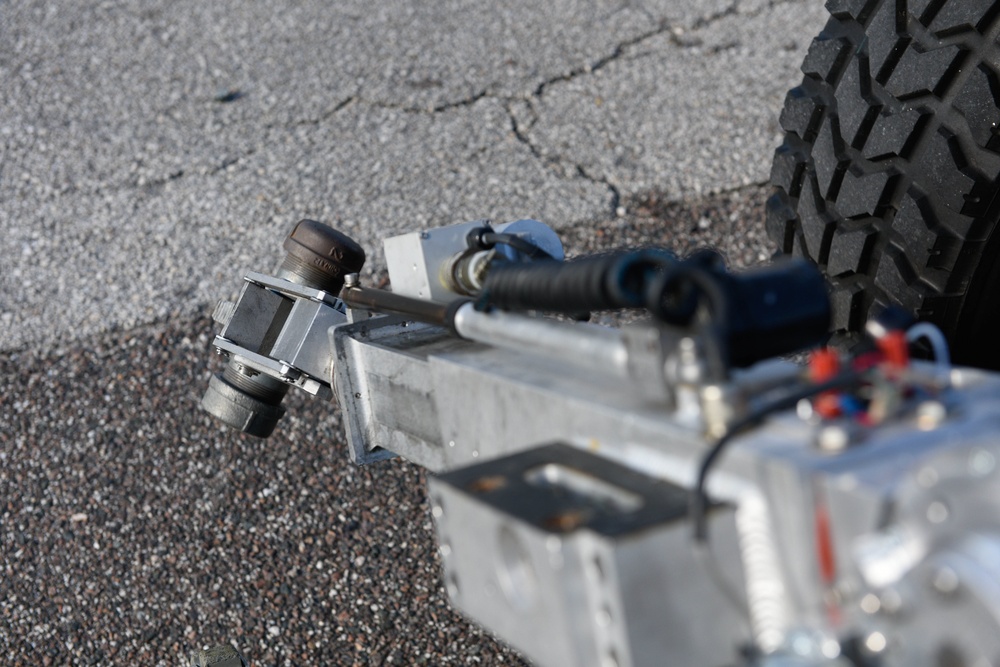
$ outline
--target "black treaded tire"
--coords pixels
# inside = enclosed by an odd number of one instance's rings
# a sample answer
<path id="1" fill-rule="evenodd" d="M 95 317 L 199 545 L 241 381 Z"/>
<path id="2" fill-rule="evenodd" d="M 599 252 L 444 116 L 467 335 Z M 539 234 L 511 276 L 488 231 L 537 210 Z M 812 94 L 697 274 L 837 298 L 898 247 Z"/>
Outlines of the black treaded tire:
<path id="1" fill-rule="evenodd" d="M 830 282 L 836 333 L 858 332 L 871 312 L 892 302 L 941 327 L 951 342 L 956 362 L 1000 368 L 1000 345 L 996 342 L 1000 316 L 1000 233 L 994 233 L 1000 213 L 1000 1 L 958 0 L 830 0 L 826 5 L 832 15 L 823 31 L 812 43 L 803 64 L 803 83 L 789 92 L 780 119 L 786 137 L 775 153 L 771 176 L 775 190 L 767 205 L 767 231 L 783 252 L 809 257 L 821 267 Z"/>

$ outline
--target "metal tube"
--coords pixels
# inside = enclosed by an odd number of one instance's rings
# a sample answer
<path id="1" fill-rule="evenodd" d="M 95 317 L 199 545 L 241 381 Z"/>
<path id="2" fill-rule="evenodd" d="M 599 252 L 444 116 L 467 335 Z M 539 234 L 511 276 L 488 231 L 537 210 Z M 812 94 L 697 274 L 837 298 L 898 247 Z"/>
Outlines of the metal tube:
<path id="1" fill-rule="evenodd" d="M 629 377 L 627 346 L 618 330 L 581 323 L 573 323 L 528 317 L 499 311 L 484 312 L 476 311 L 472 303 L 466 303 L 455 311 L 452 327 L 461 337 L 494 346 L 563 360 L 576 365 L 591 368 L 605 374 L 609 373 L 625 378 Z"/>

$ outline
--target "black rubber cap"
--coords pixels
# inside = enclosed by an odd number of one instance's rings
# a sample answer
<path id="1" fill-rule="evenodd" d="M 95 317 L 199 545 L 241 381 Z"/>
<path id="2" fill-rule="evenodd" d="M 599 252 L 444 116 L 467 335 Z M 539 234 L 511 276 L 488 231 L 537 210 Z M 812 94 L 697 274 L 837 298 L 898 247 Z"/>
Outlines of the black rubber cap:
<path id="1" fill-rule="evenodd" d="M 283 246 L 288 253 L 282 268 L 300 276 L 305 284 L 337 294 L 343 285 L 345 275 L 361 271 L 366 258 L 364 250 L 358 243 L 346 235 L 322 223 L 304 218 L 298 223 L 285 240 Z"/>

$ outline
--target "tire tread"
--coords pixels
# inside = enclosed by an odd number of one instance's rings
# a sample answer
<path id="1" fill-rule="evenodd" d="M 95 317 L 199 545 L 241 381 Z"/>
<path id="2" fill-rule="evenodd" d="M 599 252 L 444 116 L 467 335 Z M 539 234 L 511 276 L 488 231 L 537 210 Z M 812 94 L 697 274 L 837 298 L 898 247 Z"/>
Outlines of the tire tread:
<path id="1" fill-rule="evenodd" d="M 780 122 L 786 138 L 775 153 L 771 176 L 775 191 L 767 205 L 767 231 L 784 252 L 807 256 L 828 272 L 836 331 L 858 331 L 871 309 L 894 300 L 919 315 L 930 315 L 949 336 L 954 336 L 974 272 L 996 224 L 1000 176 L 1000 47 L 997 43 L 1000 2 L 970 0 L 828 0 L 831 19 L 811 45 L 802 66 L 803 82 L 788 94 Z"/>

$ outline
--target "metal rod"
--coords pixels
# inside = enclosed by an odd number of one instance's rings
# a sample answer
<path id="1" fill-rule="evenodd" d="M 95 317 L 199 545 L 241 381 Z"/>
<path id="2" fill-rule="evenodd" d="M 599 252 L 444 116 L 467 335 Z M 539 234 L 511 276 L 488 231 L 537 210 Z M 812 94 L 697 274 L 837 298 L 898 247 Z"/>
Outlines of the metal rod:
<path id="1" fill-rule="evenodd" d="M 442 304 L 404 296 L 383 290 L 359 286 L 347 286 L 341 291 L 340 298 L 344 303 L 353 308 L 375 311 L 383 313 L 401 315 L 422 322 L 446 327 L 450 326 L 448 312 L 451 307 L 447 304 Z"/>

